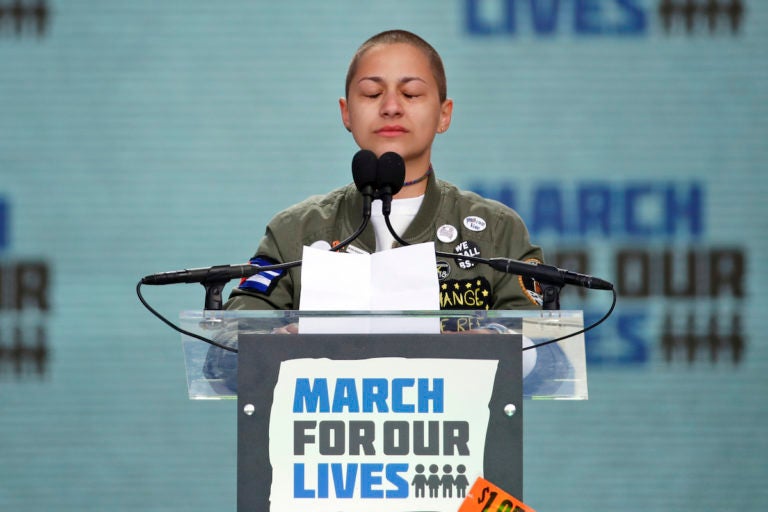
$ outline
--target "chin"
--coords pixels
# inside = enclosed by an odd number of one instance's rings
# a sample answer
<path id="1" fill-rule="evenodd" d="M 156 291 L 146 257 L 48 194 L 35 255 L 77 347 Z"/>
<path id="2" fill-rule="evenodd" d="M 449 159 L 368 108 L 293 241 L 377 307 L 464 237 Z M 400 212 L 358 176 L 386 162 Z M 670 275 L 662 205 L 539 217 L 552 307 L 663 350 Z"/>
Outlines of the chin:
<path id="1" fill-rule="evenodd" d="M 389 152 L 394 152 L 405 158 L 408 151 L 404 149 L 401 145 L 395 144 L 379 144 L 377 148 L 373 150 L 379 158 L 383 154 Z"/>

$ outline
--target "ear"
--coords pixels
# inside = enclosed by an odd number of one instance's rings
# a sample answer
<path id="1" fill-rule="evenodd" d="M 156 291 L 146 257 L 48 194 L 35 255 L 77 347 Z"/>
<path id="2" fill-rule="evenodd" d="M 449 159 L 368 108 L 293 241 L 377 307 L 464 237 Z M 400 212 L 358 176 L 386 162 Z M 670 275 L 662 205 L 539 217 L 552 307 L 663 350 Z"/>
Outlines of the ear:
<path id="1" fill-rule="evenodd" d="M 453 100 L 449 98 L 442 103 L 441 108 L 439 120 L 437 129 L 437 133 L 444 133 L 449 127 L 451 123 L 453 107 Z"/>
<path id="2" fill-rule="evenodd" d="M 340 110 L 342 122 L 346 129 L 351 132 L 349 117 L 349 113 L 348 106 L 346 98 L 340 98 L 339 101 Z"/>

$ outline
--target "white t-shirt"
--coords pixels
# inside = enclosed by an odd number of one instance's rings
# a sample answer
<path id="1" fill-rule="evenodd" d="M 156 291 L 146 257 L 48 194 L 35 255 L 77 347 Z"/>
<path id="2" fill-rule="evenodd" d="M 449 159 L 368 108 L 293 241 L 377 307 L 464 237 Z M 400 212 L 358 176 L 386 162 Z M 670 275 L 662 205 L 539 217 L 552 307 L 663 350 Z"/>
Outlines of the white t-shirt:
<path id="1" fill-rule="evenodd" d="M 414 198 L 398 199 L 393 199 L 391 205 L 390 222 L 395 232 L 401 237 L 415 217 L 425 197 L 422 195 Z M 382 212 L 382 201 L 376 200 L 372 204 L 371 222 L 374 228 L 377 252 L 384 250 L 391 249 L 395 240 L 388 228 Z"/>

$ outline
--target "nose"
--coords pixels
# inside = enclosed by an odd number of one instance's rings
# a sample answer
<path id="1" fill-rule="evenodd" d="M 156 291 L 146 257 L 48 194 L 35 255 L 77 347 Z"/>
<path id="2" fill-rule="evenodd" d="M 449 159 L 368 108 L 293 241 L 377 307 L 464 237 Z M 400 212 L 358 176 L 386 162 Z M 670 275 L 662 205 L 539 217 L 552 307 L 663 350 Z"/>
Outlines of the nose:
<path id="1" fill-rule="evenodd" d="M 402 104 L 396 92 L 388 92 L 383 95 L 380 111 L 382 116 L 387 117 L 395 117 L 402 114 Z"/>

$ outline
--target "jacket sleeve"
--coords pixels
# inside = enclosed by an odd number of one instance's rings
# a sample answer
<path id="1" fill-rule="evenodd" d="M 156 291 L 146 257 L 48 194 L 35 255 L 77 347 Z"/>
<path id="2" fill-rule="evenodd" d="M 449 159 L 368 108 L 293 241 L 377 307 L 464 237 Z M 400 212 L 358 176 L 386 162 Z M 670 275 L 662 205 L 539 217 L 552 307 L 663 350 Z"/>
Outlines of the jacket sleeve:
<path id="1" fill-rule="evenodd" d="M 543 263 L 543 253 L 541 248 L 531 243 L 528 230 L 520 216 L 514 210 L 504 209 L 499 212 L 496 227 L 498 234 L 495 250 L 496 254 L 521 261 L 532 261 Z M 532 280 L 523 276 L 500 273 L 494 283 L 494 298 L 492 309 L 541 309 L 541 299 L 539 292 L 538 285 Z"/>
<path id="2" fill-rule="evenodd" d="M 232 290 L 229 299 L 224 306 L 225 309 L 234 310 L 254 309 L 259 310 L 287 310 L 294 309 L 293 292 L 293 286 L 294 280 L 297 276 L 298 269 L 289 269 L 284 271 L 282 275 L 276 277 L 272 275 L 262 277 L 276 280 L 263 290 L 248 287 L 244 282 Z M 275 232 L 274 221 L 267 226 L 266 232 L 260 243 L 254 259 L 262 259 L 268 262 L 281 263 L 286 262 Z"/>

